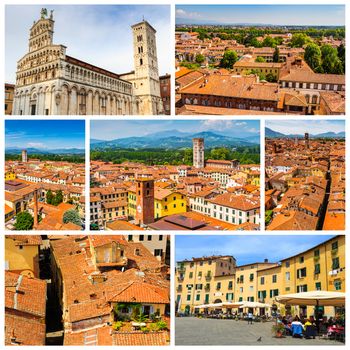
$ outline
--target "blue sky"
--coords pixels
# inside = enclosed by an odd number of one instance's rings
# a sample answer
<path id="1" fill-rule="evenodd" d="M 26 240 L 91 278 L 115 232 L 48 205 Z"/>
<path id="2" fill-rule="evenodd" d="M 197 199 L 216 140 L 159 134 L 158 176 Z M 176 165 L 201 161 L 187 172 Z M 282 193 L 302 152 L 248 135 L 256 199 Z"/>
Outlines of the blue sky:
<path id="1" fill-rule="evenodd" d="M 171 61 L 173 54 L 170 41 L 170 7 L 165 5 L 137 5 L 131 6 L 125 5 L 6 5 L 5 13 L 5 82 L 15 83 L 16 62 L 26 54 L 28 49 L 29 30 L 35 20 L 40 19 L 40 8 L 45 7 L 49 10 L 54 9 L 55 28 L 54 33 L 54 43 L 67 46 L 66 54 L 116 73 L 123 73 L 133 70 L 133 53 L 132 32 L 130 26 L 141 21 L 143 17 L 157 30 L 157 44 L 160 74 L 170 73 Z"/>
<path id="2" fill-rule="evenodd" d="M 296 133 L 301 134 L 308 132 L 312 134 L 316 134 L 328 132 L 335 132 L 337 133 L 345 131 L 345 121 L 341 120 L 273 120 L 275 121 L 270 120 L 265 122 L 266 127 L 279 132 L 286 134 Z"/>
<path id="3" fill-rule="evenodd" d="M 177 235 L 175 241 L 175 257 L 176 261 L 198 257 L 214 255 L 231 255 L 235 257 L 238 265 L 242 265 L 262 261 L 266 258 L 271 262 L 277 262 L 284 258 L 291 256 L 311 248 L 316 245 L 329 239 L 334 236 L 326 235 L 285 235 L 281 236 L 271 235 L 247 235 L 243 236 L 211 235 L 199 235 Z"/>
<path id="4" fill-rule="evenodd" d="M 345 25 L 345 6 L 341 5 L 178 5 L 176 8 L 176 23 L 181 25 L 183 18 L 188 23 L 196 23 L 229 24 L 242 23 L 263 24 L 286 25 Z"/>
<path id="5" fill-rule="evenodd" d="M 194 133 L 204 131 L 210 131 L 222 133 L 237 137 L 243 136 L 243 134 L 247 134 L 255 135 L 259 133 L 259 121 L 255 120 L 172 120 L 161 120 L 145 120 L 122 121 L 118 120 L 114 121 L 91 121 L 90 133 L 92 139 L 109 140 L 133 136 L 143 136 L 161 131 L 171 130 L 175 130 Z"/>
<path id="6" fill-rule="evenodd" d="M 14 147 L 25 148 L 34 148 L 50 150 L 51 149 L 76 148 L 85 149 L 85 121 L 81 120 L 5 120 L 5 142 L 6 148 Z"/>

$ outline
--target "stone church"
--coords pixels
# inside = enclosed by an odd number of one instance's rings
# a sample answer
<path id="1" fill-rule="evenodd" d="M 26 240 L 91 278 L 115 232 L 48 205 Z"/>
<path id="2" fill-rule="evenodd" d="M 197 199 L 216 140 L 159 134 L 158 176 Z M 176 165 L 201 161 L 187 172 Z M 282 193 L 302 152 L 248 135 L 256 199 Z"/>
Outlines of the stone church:
<path id="1" fill-rule="evenodd" d="M 42 9 L 40 19 L 34 23 L 30 30 L 29 51 L 18 61 L 13 109 L 13 115 L 155 115 L 164 113 L 160 92 L 160 87 L 156 43 L 156 30 L 145 20 L 132 26 L 134 54 L 134 71 L 123 74 L 117 74 L 67 55 L 65 46 L 53 43 L 54 23 L 52 10 L 48 16 L 47 9 Z"/>

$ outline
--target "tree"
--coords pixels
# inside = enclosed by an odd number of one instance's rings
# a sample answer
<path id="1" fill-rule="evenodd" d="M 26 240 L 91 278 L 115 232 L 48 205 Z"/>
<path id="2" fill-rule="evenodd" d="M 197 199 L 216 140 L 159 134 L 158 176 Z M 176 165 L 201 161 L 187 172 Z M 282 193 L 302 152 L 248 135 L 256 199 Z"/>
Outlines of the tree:
<path id="1" fill-rule="evenodd" d="M 63 195 L 62 190 L 58 190 L 56 193 L 56 195 L 54 199 L 53 204 L 56 206 L 63 202 Z"/>
<path id="2" fill-rule="evenodd" d="M 46 194 L 46 200 L 47 204 L 52 204 L 54 199 L 54 196 L 51 190 L 48 190 Z"/>
<path id="3" fill-rule="evenodd" d="M 342 43 L 338 48 L 337 50 L 338 52 L 338 56 L 341 61 L 343 65 L 343 71 L 345 74 L 345 47 Z"/>
<path id="4" fill-rule="evenodd" d="M 312 42 L 310 38 L 310 37 L 303 33 L 297 33 L 293 35 L 291 41 L 291 47 L 302 47 L 306 44 L 310 42 Z"/>
<path id="5" fill-rule="evenodd" d="M 193 153 L 192 149 L 188 149 L 190 148 L 184 150 L 184 164 L 188 165 L 192 165 L 193 159 Z"/>
<path id="6" fill-rule="evenodd" d="M 259 56 L 258 56 L 255 61 L 255 62 L 262 63 L 266 62 L 266 61 L 263 57 Z"/>
<path id="7" fill-rule="evenodd" d="M 280 62 L 280 52 L 278 47 L 276 47 L 274 52 L 273 55 L 273 62 L 277 63 Z"/>
<path id="8" fill-rule="evenodd" d="M 277 78 L 276 75 L 272 74 L 274 73 L 269 73 L 266 75 L 266 79 L 267 81 L 272 83 L 277 82 Z"/>
<path id="9" fill-rule="evenodd" d="M 70 222 L 76 225 L 80 226 L 82 225 L 81 220 L 79 214 L 76 210 L 72 209 L 68 209 L 63 215 L 63 223 L 65 223 L 65 224 Z"/>
<path id="10" fill-rule="evenodd" d="M 258 41 L 256 37 L 251 38 L 249 41 L 247 41 L 246 45 L 249 46 L 258 47 L 256 48 L 262 47 L 262 43 Z"/>
<path id="11" fill-rule="evenodd" d="M 312 43 L 307 45 L 305 49 L 304 58 L 306 62 L 311 68 L 314 71 L 320 66 L 322 65 L 322 56 L 321 51 L 318 45 Z"/>
<path id="12" fill-rule="evenodd" d="M 336 74 L 339 69 L 339 61 L 337 49 L 333 48 L 332 46 L 327 44 L 328 45 L 324 45 L 321 47 L 322 61 L 322 67 L 324 71 L 324 73 L 332 74 Z"/>
<path id="13" fill-rule="evenodd" d="M 262 46 L 265 47 L 274 47 L 276 45 L 274 39 L 270 36 L 266 36 L 268 37 L 265 37 L 262 43 Z"/>
<path id="14" fill-rule="evenodd" d="M 236 51 L 230 50 L 226 50 L 221 61 L 220 66 L 224 68 L 227 68 L 232 69 L 234 64 L 237 62 L 238 58 Z"/>
<path id="15" fill-rule="evenodd" d="M 34 223 L 34 219 L 31 214 L 26 211 L 22 212 L 20 212 L 17 216 L 14 226 L 16 230 L 32 230 Z"/>
<path id="16" fill-rule="evenodd" d="M 212 159 L 219 160 L 224 160 L 229 159 L 230 151 L 226 148 L 222 147 L 220 148 L 216 148 L 211 150 L 210 152 L 210 156 Z"/>
<path id="17" fill-rule="evenodd" d="M 199 54 L 197 55 L 196 55 L 195 59 L 196 63 L 201 64 L 205 61 L 205 59 L 204 55 L 200 54 Z"/>

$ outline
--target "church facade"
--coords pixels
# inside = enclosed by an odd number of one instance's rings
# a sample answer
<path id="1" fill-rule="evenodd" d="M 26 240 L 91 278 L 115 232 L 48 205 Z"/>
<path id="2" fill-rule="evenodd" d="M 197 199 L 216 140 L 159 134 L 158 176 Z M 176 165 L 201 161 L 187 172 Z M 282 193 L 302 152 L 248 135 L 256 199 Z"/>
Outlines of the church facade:
<path id="1" fill-rule="evenodd" d="M 132 26 L 134 54 L 134 71 L 123 74 L 117 74 L 67 55 L 65 46 L 53 44 L 54 23 L 52 10 L 49 16 L 46 9 L 42 9 L 41 18 L 33 24 L 30 30 L 29 51 L 17 63 L 16 81 L 12 115 L 155 115 L 164 113 L 160 90 L 156 42 L 156 30 L 145 20 Z"/>

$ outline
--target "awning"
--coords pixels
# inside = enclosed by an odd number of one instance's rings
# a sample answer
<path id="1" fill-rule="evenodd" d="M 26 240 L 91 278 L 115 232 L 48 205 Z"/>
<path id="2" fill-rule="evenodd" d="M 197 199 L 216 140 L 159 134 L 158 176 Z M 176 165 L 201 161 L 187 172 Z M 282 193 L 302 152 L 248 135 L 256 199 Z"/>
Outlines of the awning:
<path id="1" fill-rule="evenodd" d="M 339 292 L 317 291 L 309 291 L 311 292 L 306 292 L 290 294 L 276 296 L 275 299 L 277 302 L 288 305 L 297 305 L 320 306 L 345 306 L 345 293 Z"/>

